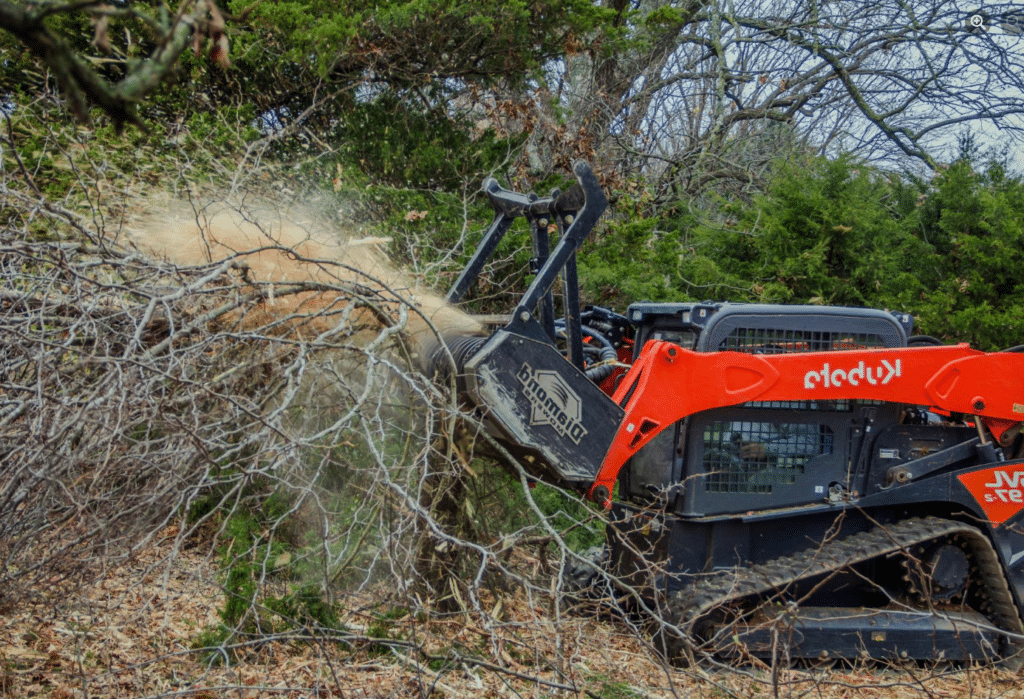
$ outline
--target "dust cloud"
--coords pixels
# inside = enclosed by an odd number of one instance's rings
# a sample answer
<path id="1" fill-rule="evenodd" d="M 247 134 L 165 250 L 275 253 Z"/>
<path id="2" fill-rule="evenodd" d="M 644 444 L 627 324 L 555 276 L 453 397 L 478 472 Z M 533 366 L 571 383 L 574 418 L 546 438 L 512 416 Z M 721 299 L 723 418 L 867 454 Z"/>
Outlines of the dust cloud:
<path id="1" fill-rule="evenodd" d="M 436 344 L 436 335 L 469 335 L 482 333 L 482 327 L 473 318 L 445 302 L 441 296 L 424 287 L 390 262 L 383 248 L 390 241 L 332 222 L 320 213 L 297 206 L 280 207 L 268 202 L 245 201 L 244 206 L 218 202 L 199 204 L 168 199 L 151 201 L 127 229 L 130 242 L 141 251 L 180 266 L 203 265 L 233 257 L 248 266 L 251 281 L 270 285 L 271 297 L 262 304 L 262 313 L 272 319 L 299 311 L 308 312 L 337 302 L 337 292 L 310 292 L 274 299 L 272 286 L 292 282 L 349 283 L 403 299 L 418 312 L 410 312 L 406 334 L 422 352 Z"/>

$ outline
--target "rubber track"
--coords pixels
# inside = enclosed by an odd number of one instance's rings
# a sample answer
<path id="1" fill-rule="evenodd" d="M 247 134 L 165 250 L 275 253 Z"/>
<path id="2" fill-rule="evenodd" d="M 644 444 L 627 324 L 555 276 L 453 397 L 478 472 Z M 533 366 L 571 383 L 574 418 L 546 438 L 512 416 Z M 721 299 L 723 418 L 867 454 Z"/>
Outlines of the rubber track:
<path id="1" fill-rule="evenodd" d="M 931 517 L 904 520 L 823 544 L 806 552 L 779 558 L 760 564 L 718 573 L 669 595 L 667 620 L 690 637 L 695 626 L 717 608 L 754 596 L 765 597 L 782 590 L 792 583 L 841 570 L 845 567 L 901 551 L 945 536 L 956 535 L 966 540 L 970 545 L 985 587 L 985 596 L 992 608 L 988 616 L 996 627 L 1015 636 L 1024 636 L 1024 627 L 997 554 L 988 538 L 975 527 L 956 521 Z M 1016 656 L 1024 647 L 1021 639 L 1012 637 L 1007 640 L 1006 657 Z"/>

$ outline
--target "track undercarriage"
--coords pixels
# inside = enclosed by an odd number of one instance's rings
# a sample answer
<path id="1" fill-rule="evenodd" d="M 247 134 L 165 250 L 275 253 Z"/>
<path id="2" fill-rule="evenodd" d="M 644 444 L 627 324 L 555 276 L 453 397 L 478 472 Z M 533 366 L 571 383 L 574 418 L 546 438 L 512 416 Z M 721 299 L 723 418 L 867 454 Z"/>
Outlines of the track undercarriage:
<path id="1" fill-rule="evenodd" d="M 942 660 L 957 662 L 999 660 L 1018 667 L 1024 628 L 1002 567 L 989 539 L 975 527 L 952 520 L 930 517 L 907 519 L 818 545 L 804 552 L 757 564 L 701 576 L 666 595 L 663 604 L 664 625 L 656 638 L 667 658 L 692 659 L 704 653 L 728 657 L 847 659 Z M 852 598 L 864 604 L 845 606 Z"/>

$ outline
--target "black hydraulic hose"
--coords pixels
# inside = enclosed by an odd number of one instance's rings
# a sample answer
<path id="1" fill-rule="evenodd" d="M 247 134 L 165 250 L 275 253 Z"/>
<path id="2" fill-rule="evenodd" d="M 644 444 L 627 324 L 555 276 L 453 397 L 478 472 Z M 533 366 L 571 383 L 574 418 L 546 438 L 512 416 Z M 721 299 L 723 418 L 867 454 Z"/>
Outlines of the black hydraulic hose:
<path id="1" fill-rule="evenodd" d="M 907 343 L 908 346 L 919 345 L 933 345 L 940 346 L 946 344 L 937 338 L 926 335 L 915 335 L 908 338 Z"/>
<path id="2" fill-rule="evenodd" d="M 613 363 L 602 364 L 587 368 L 584 373 L 589 379 L 595 383 L 599 383 L 605 379 L 613 373 L 617 365 Z M 613 361 L 618 358 L 616 353 L 609 359 Z"/>
<path id="3" fill-rule="evenodd" d="M 609 376 L 616 368 L 614 363 L 618 358 L 618 354 L 614 346 L 607 337 L 590 326 L 582 325 L 581 330 L 584 334 L 591 337 L 599 343 L 599 365 L 588 368 L 583 372 L 592 382 L 599 383 Z M 558 319 L 556 323 L 556 332 L 565 335 L 564 319 Z"/>

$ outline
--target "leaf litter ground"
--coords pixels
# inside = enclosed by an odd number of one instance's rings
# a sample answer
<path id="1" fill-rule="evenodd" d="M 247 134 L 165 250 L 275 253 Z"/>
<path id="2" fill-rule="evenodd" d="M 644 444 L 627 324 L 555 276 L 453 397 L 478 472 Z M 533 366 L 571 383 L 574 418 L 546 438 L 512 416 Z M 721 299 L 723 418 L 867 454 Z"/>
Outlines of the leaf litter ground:
<path id="1" fill-rule="evenodd" d="M 386 592 L 345 596 L 339 634 L 271 636 L 243 648 L 230 663 L 209 663 L 209 654 L 192 649 L 203 630 L 217 626 L 223 594 L 209 546 L 183 546 L 172 526 L 124 566 L 108 569 L 96 582 L 56 597 L 24 602 L 0 616 L 0 695 L 15 697 L 92 697 L 98 699 L 133 697 L 355 697 L 667 697 L 676 696 L 961 697 L 1021 697 L 1016 678 L 1002 671 L 969 669 L 938 671 L 930 668 L 786 669 L 775 674 L 764 668 L 665 668 L 638 634 L 621 621 L 569 614 L 553 615 L 549 600 L 510 593 L 485 601 L 497 613 L 485 619 L 470 613 L 440 618 L 411 613 L 390 622 L 381 634 L 377 610 L 391 603 Z M 389 638 L 386 644 L 375 643 L 367 634 Z"/>

